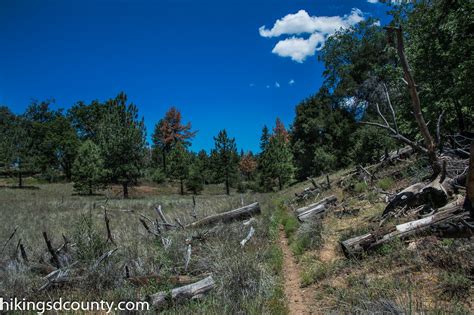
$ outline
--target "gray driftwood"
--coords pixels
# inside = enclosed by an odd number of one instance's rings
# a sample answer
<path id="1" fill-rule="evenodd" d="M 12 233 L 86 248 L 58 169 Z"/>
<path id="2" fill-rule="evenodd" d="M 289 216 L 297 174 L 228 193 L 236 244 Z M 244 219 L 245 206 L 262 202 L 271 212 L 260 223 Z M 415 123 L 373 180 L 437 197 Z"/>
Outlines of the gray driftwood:
<path id="1" fill-rule="evenodd" d="M 201 298 L 211 290 L 215 287 L 215 283 L 211 275 L 199 281 L 188 285 L 180 287 L 174 289 L 169 292 L 162 291 L 154 294 L 148 297 L 148 299 L 155 308 L 160 309 L 167 305 L 169 301 L 175 303 L 182 300 L 195 299 Z"/>
<path id="2" fill-rule="evenodd" d="M 227 222 L 235 220 L 239 220 L 248 219 L 254 215 L 262 213 L 261 212 L 260 206 L 258 202 L 252 204 L 233 210 L 209 216 L 187 225 L 186 227 L 199 227 L 214 224 L 220 222 Z"/>
<path id="3" fill-rule="evenodd" d="M 296 214 L 299 221 L 303 222 L 314 219 L 317 219 L 325 215 L 327 211 L 338 199 L 334 196 L 330 196 L 318 202 L 308 206 L 295 210 Z"/>

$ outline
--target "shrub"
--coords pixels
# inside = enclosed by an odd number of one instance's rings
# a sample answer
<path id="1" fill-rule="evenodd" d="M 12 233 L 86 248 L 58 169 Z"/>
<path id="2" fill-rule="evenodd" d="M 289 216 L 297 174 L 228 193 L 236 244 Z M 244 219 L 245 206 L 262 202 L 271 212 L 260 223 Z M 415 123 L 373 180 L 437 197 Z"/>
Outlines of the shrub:
<path id="1" fill-rule="evenodd" d="M 378 187 L 383 190 L 387 190 L 391 188 L 394 184 L 394 180 L 393 179 L 389 177 L 385 177 L 385 178 L 380 179 L 377 184 Z"/>
<path id="2" fill-rule="evenodd" d="M 322 243 L 321 233 L 322 229 L 322 225 L 320 221 L 310 221 L 302 224 L 296 233 L 295 238 L 291 245 L 294 254 L 298 256 L 303 254 L 303 253 L 308 250 L 321 248 L 320 247 Z"/>
<path id="3" fill-rule="evenodd" d="M 151 176 L 152 181 L 158 184 L 162 183 L 166 180 L 166 176 L 163 172 L 161 168 L 158 168 L 154 170 Z"/>
<path id="4" fill-rule="evenodd" d="M 455 298 L 460 299 L 468 297 L 470 294 L 471 280 L 462 273 L 458 272 L 446 272 L 441 275 L 440 283 L 440 287 L 442 288 L 444 294 L 451 298 Z"/>
<path id="5" fill-rule="evenodd" d="M 354 185 L 354 191 L 357 193 L 362 193 L 366 191 L 368 187 L 367 183 L 363 182 L 359 182 Z"/>
<path id="6" fill-rule="evenodd" d="M 102 237 L 102 233 L 99 232 L 97 227 L 94 223 L 91 214 L 87 215 L 82 215 L 78 224 L 75 225 L 75 229 L 73 231 L 73 239 L 76 245 L 76 250 L 77 258 L 82 261 L 86 261 L 86 262 L 95 260 L 99 257 L 105 252 L 107 248 L 107 244 L 106 240 Z"/>

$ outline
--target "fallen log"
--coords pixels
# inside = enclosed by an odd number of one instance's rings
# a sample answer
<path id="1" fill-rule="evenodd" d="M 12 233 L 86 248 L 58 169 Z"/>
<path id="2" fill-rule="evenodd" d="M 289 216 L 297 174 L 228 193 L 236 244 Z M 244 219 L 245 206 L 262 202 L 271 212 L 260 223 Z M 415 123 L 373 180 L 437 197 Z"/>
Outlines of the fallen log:
<path id="1" fill-rule="evenodd" d="M 216 286 L 212 276 L 208 276 L 208 277 L 194 283 L 173 289 L 170 293 L 163 291 L 150 295 L 147 299 L 155 308 L 160 309 L 167 305 L 169 301 L 175 303 L 177 303 L 183 300 L 192 300 L 201 298 Z"/>
<path id="2" fill-rule="evenodd" d="M 436 229 L 437 225 L 449 222 L 454 222 L 463 220 L 469 214 L 462 208 L 464 200 L 465 199 L 461 197 L 443 207 L 438 209 L 438 212 L 420 219 L 395 226 L 388 230 L 386 229 L 382 229 L 346 240 L 340 243 L 343 251 L 347 257 L 357 255 L 365 251 L 368 251 L 393 240 L 399 238 L 403 239 L 413 235 L 421 233 L 433 228 Z"/>
<path id="3" fill-rule="evenodd" d="M 194 278 L 189 276 L 183 275 L 167 277 L 152 274 L 152 275 L 129 277 L 128 276 L 125 280 L 131 284 L 137 286 L 142 286 L 147 285 L 152 283 L 157 284 L 163 284 L 170 283 L 174 285 L 184 285 L 192 283 L 198 281 Z"/>
<path id="4" fill-rule="evenodd" d="M 193 227 L 199 227 L 217 223 L 220 222 L 227 222 L 235 220 L 240 220 L 247 219 L 251 217 L 256 214 L 260 214 L 261 212 L 260 206 L 258 202 L 252 204 L 233 210 L 209 216 L 195 222 L 186 225 L 186 228 Z"/>
<path id="5" fill-rule="evenodd" d="M 305 222 L 309 220 L 318 219 L 325 215 L 330 206 L 336 202 L 337 198 L 335 196 L 332 196 L 325 198 L 319 202 L 314 204 L 310 207 L 305 207 L 305 209 L 301 210 L 302 209 L 297 209 L 297 217 L 300 222 Z"/>
<path id="6" fill-rule="evenodd" d="M 398 193 L 396 195 L 387 205 L 383 213 L 384 216 L 398 208 L 413 208 L 422 205 L 427 204 L 435 208 L 444 206 L 448 202 L 448 198 L 452 195 L 455 189 L 454 185 L 458 179 L 443 178 L 445 174 L 441 174 L 434 180 L 428 184 L 422 183 L 417 183 L 410 186 Z"/>
<path id="7" fill-rule="evenodd" d="M 317 202 L 301 208 L 296 209 L 295 212 L 298 215 L 305 212 L 322 204 L 333 203 L 337 201 L 337 198 L 333 195 L 330 196 L 325 198 Z"/>

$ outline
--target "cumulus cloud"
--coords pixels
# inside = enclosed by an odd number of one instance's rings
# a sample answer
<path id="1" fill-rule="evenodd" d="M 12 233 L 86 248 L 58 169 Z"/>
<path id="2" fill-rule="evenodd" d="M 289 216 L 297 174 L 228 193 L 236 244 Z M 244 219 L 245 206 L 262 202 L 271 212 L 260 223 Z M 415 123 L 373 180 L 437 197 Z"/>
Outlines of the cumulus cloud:
<path id="1" fill-rule="evenodd" d="M 312 34 L 308 39 L 294 37 L 288 38 L 284 40 L 279 41 L 275 46 L 271 52 L 282 57 L 289 57 L 293 60 L 297 62 L 301 63 L 309 56 L 313 56 L 317 50 L 321 49 L 325 41 L 325 37 L 319 33 Z"/>
<path id="2" fill-rule="evenodd" d="M 367 0 L 367 2 L 373 4 L 378 3 L 378 0 Z"/>
<path id="3" fill-rule="evenodd" d="M 301 10 L 294 14 L 289 14 L 275 22 L 272 28 L 268 30 L 265 25 L 259 28 L 260 35 L 267 38 L 285 35 L 293 35 L 291 37 L 281 40 L 274 46 L 272 52 L 283 57 L 289 57 L 293 60 L 301 63 L 309 56 L 313 56 L 317 50 L 322 48 L 327 38 L 332 35 L 338 30 L 352 26 L 364 19 L 363 13 L 358 9 L 354 8 L 349 15 L 339 16 L 310 16 L 305 10 Z M 311 34 L 308 38 L 298 37 L 294 35 Z"/>
<path id="4" fill-rule="evenodd" d="M 281 87 L 280 86 L 279 82 L 275 82 L 275 87 L 277 88 Z"/>
<path id="5" fill-rule="evenodd" d="M 319 32 L 325 34 L 331 34 L 339 29 L 348 27 L 363 20 L 364 18 L 361 10 L 353 8 L 350 15 L 338 16 L 310 16 L 305 10 L 301 10 L 294 14 L 289 14 L 282 18 L 276 21 L 271 29 L 267 29 L 265 26 L 259 27 L 259 32 L 262 37 L 275 37 L 283 35 L 287 35 Z"/>
<path id="6" fill-rule="evenodd" d="M 294 85 L 295 84 L 295 80 L 293 79 L 292 79 L 287 83 L 290 85 Z"/>

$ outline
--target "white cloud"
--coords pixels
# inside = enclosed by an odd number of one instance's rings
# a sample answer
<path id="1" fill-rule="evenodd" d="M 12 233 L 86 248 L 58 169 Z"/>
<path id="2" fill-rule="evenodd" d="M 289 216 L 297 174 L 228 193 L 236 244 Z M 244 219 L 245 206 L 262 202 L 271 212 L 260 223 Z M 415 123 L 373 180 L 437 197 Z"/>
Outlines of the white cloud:
<path id="1" fill-rule="evenodd" d="M 290 85 L 294 85 L 295 84 L 295 80 L 293 79 L 292 79 L 287 83 Z"/>
<path id="2" fill-rule="evenodd" d="M 378 3 L 378 0 L 367 0 L 367 2 L 373 4 Z"/>
<path id="3" fill-rule="evenodd" d="M 283 35 L 296 35 L 306 33 L 312 34 L 307 38 L 293 36 L 279 41 L 274 47 L 272 52 L 282 57 L 289 57 L 293 60 L 300 63 L 304 61 L 309 56 L 313 56 L 315 52 L 323 47 L 326 39 L 340 29 L 347 28 L 365 19 L 361 10 L 354 8 L 349 15 L 339 16 L 310 16 L 305 10 L 301 10 L 294 14 L 289 14 L 275 22 L 272 28 L 268 30 L 265 26 L 259 27 L 259 32 L 262 37 L 277 37 Z"/>
<path id="4" fill-rule="evenodd" d="M 280 88 L 280 86 L 279 82 L 275 82 L 275 86 L 276 88 Z"/>
<path id="5" fill-rule="evenodd" d="M 289 57 L 293 60 L 297 62 L 301 63 L 309 56 L 313 56 L 317 50 L 321 49 L 325 41 L 324 36 L 319 33 L 313 34 L 307 39 L 295 37 L 288 38 L 284 40 L 279 41 L 275 46 L 271 52 L 282 57 Z"/>
<path id="6" fill-rule="evenodd" d="M 289 14 L 282 18 L 276 21 L 271 29 L 267 29 L 263 26 L 259 28 L 259 32 L 262 37 L 275 37 L 283 35 L 287 35 L 307 33 L 311 34 L 317 32 L 327 35 L 328 34 L 332 34 L 340 28 L 346 28 L 359 22 L 364 19 L 362 11 L 356 8 L 353 8 L 350 15 L 338 16 L 310 16 L 305 10 L 301 10 L 294 14 Z"/>

